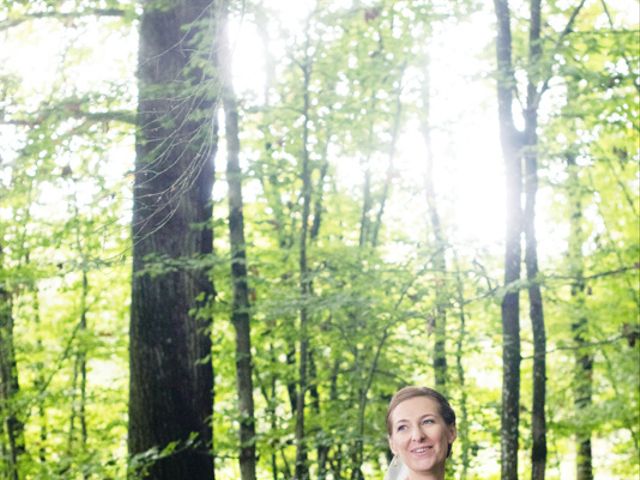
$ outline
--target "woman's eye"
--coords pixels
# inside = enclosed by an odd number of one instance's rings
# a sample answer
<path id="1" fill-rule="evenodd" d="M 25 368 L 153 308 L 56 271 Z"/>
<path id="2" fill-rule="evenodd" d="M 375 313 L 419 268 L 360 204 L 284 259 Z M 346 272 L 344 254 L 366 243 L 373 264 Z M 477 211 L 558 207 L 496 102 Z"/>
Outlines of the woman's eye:
<path id="1" fill-rule="evenodd" d="M 425 424 L 430 424 L 434 423 L 434 420 L 429 418 L 430 419 L 424 419 L 422 423 Z"/>
<path id="2" fill-rule="evenodd" d="M 406 427 L 405 425 L 401 425 L 397 427 L 397 430 L 398 432 L 403 431 L 407 428 Z"/>

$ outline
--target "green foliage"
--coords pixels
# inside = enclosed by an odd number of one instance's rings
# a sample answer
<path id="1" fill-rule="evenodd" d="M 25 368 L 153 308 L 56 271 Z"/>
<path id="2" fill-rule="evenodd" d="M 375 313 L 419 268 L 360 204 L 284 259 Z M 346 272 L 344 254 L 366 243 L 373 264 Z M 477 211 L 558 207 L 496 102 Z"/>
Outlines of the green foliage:
<path id="1" fill-rule="evenodd" d="M 262 58 L 274 68 L 263 92 L 238 90 L 245 194 L 245 216 L 251 308 L 259 478 L 292 478 L 295 458 L 295 388 L 298 377 L 299 312 L 303 305 L 309 315 L 310 362 L 305 437 L 313 477 L 350 478 L 361 468 L 367 478 L 378 478 L 386 466 L 385 409 L 391 394 L 402 384 L 432 384 L 433 316 L 442 291 L 447 311 L 448 392 L 467 437 L 456 442 L 450 471 L 455 478 L 497 478 L 500 435 L 500 310 L 502 258 L 493 246 L 468 244 L 445 216 L 447 272 L 438 271 L 434 259 L 438 253 L 425 219 L 419 226 L 411 219 L 426 216 L 422 178 L 401 178 L 394 127 L 402 134 L 421 122 L 426 62 L 434 35 L 457 26 L 485 4 L 476 2 L 326 2 L 289 25 L 261 2 L 232 2 L 233 21 L 266 34 Z M 1 2 L 0 29 L 6 32 L 12 61 L 0 68 L 0 285 L 9 293 L 15 351 L 20 391 L 1 402 L 0 446 L 8 448 L 6 420 L 14 411 L 25 424 L 26 453 L 19 458 L 20 478 L 143 478 L 150 465 L 191 445 L 174 441 L 127 459 L 128 331 L 130 284 L 130 209 L 135 97 L 134 71 L 136 5 L 128 1 Z M 561 478 L 577 432 L 591 431 L 594 442 L 610 456 L 597 458 L 596 471 L 627 479 L 638 475 L 639 414 L 638 261 L 640 252 L 638 190 L 638 71 L 637 28 L 598 2 L 588 2 L 569 35 L 556 43 L 574 7 L 565 2 L 545 2 L 541 71 L 533 72 L 541 85 L 548 77 L 549 90 L 541 109 L 539 158 L 545 213 L 554 225 L 555 242 L 541 263 L 548 343 L 549 478 Z M 213 316 L 211 360 L 215 369 L 214 451 L 218 478 L 237 478 L 238 424 L 234 338 L 229 323 L 232 294 L 224 196 L 216 189 L 214 201 L 215 254 L 204 258 L 168 258 L 152 253 L 146 272 L 151 278 L 178 270 L 209 268 L 217 297 L 194 314 Z M 594 354 L 593 404 L 581 412 L 574 409 L 575 322 L 586 315 L 584 350 Z M 311 225 L 319 225 L 307 248 L 311 295 L 300 294 L 299 244 L 303 204 L 301 170 L 304 149 L 309 152 L 312 183 Z M 31 41 L 43 47 L 51 42 L 55 65 L 38 82 L 18 61 L 20 46 Z M 526 5 L 520 1 L 514 21 L 514 64 L 518 73 L 527 72 Z M 531 331 L 523 319 L 522 412 L 530 409 Z M 161 95 L 218 98 L 218 85 L 179 82 Z M 581 199 L 581 256 L 572 255 L 568 243 L 572 201 Z M 523 470 L 528 468 L 529 418 L 524 414 L 520 432 Z M 211 69 L 209 44 L 184 77 Z M 586 282 L 581 304 L 572 293 L 578 259 Z M 83 15 L 97 9 L 124 10 L 120 16 Z M 567 157 L 577 160 L 577 181 L 569 180 Z M 447 136 L 446 127 L 435 121 L 448 145 L 466 141 Z M 380 209 L 380 235 L 375 246 L 371 235 Z M 0 459 L 0 476 L 10 471 L 7 456 Z M 442 194 L 441 208 L 446 213 L 454 200 Z M 436 190 L 457 190 L 442 179 Z M 303 119 L 304 97 L 308 96 L 308 119 Z M 412 204 L 389 207 L 405 197 Z M 454 371 L 459 360 L 465 383 Z M 456 159 L 433 158 L 444 165 Z M 463 465 L 463 445 L 470 455 Z"/>

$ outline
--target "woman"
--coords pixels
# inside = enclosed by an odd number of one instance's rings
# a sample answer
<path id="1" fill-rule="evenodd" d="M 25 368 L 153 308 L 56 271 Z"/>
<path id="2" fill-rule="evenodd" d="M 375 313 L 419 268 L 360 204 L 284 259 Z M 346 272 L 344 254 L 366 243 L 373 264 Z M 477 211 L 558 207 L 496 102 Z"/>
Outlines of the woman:
<path id="1" fill-rule="evenodd" d="M 456 437 L 455 413 L 444 396 L 435 390 L 425 387 L 410 386 L 401 389 L 393 396 L 389 404 L 386 418 L 389 446 L 395 456 L 385 478 L 387 480 L 445 480 L 445 463 L 451 452 L 451 446 Z"/>

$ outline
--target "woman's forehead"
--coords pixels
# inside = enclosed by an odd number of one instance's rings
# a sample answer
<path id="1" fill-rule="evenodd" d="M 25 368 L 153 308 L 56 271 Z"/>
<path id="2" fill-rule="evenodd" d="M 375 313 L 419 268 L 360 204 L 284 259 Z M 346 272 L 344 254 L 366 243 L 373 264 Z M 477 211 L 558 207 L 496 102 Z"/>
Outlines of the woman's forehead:
<path id="1" fill-rule="evenodd" d="M 402 420 L 408 420 L 422 417 L 426 415 L 434 415 L 439 416 L 440 414 L 439 404 L 435 399 L 425 396 L 417 396 L 400 402 L 392 412 L 392 419 L 394 422 Z"/>

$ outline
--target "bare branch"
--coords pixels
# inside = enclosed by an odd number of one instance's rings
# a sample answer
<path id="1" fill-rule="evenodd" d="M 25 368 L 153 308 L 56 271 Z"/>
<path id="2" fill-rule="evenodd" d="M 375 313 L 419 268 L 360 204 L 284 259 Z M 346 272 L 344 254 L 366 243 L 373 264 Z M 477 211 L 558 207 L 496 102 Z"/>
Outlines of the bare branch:
<path id="1" fill-rule="evenodd" d="M 563 41 L 572 31 L 576 18 L 586 2 L 586 0 L 581 0 L 572 13 L 565 27 L 557 39 L 553 48 L 550 53 L 552 57 L 558 52 Z M 544 93 L 548 90 L 550 81 L 553 76 L 553 72 L 549 72 L 548 76 L 544 81 L 535 101 L 535 106 L 537 107 Z"/>
<path id="2" fill-rule="evenodd" d="M 79 110 L 68 111 L 68 109 L 64 112 L 68 114 L 68 118 L 83 119 L 89 122 L 107 122 L 114 121 L 132 125 L 136 125 L 136 119 L 135 112 L 127 110 L 119 110 L 96 112 L 87 112 Z M 46 112 L 36 112 L 31 117 L 25 116 L 10 118 L 4 118 L 0 117 L 0 124 L 30 127 L 36 127 L 42 124 L 53 111 L 52 109 Z"/>
<path id="3" fill-rule="evenodd" d="M 0 22 L 0 31 L 7 30 L 28 21 L 47 18 L 56 19 L 62 21 L 72 19 L 82 18 L 91 16 L 100 17 L 123 17 L 126 15 L 127 11 L 123 9 L 112 8 L 110 9 L 96 9 L 84 10 L 76 12 L 67 12 L 51 11 L 27 13 L 17 18 L 7 20 Z"/>
<path id="4" fill-rule="evenodd" d="M 604 345 L 616 343 L 622 340 L 629 341 L 628 337 L 622 334 L 604 340 L 593 342 L 586 343 L 578 345 L 564 346 L 560 346 L 555 348 L 544 351 L 534 355 L 522 356 L 521 359 L 524 360 L 528 360 L 532 359 L 536 356 L 540 356 L 561 351 L 569 351 L 582 350 L 586 348 L 591 348 Z"/>
<path id="5" fill-rule="evenodd" d="M 601 0 L 602 7 L 608 20 L 611 30 L 614 31 L 614 23 L 606 2 L 605 0 Z M 629 72 L 633 74 L 633 65 L 626 54 L 622 52 L 622 56 L 629 71 Z M 636 80 L 634 82 L 634 86 L 640 95 L 640 80 L 639 82 L 636 76 Z"/>

